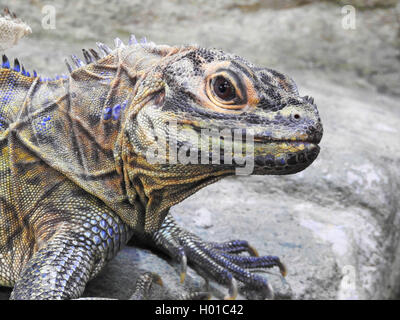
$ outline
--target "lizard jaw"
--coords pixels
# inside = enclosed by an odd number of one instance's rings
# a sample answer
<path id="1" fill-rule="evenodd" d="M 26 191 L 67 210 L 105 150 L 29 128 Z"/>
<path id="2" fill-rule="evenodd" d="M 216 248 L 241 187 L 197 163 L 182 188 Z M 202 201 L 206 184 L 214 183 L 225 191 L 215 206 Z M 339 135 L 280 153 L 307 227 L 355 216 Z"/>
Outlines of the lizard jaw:
<path id="1" fill-rule="evenodd" d="M 320 147 L 316 143 L 304 141 L 276 141 L 266 144 L 261 144 L 257 143 L 255 146 L 255 151 L 254 162 L 255 166 L 254 173 L 259 175 L 270 174 L 280 175 L 297 173 L 307 168 L 317 157 L 320 151 Z"/>

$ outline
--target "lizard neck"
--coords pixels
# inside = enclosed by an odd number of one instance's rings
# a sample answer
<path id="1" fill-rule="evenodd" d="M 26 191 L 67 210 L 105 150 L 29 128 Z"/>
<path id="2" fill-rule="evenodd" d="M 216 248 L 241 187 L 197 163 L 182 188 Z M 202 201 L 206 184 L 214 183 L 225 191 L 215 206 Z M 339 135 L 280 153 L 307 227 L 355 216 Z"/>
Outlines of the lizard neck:
<path id="1" fill-rule="evenodd" d="M 115 146 L 118 138 L 124 126 L 125 118 L 132 115 L 128 109 L 132 109 L 136 103 L 135 98 L 141 83 L 146 76 L 150 67 L 160 60 L 161 56 L 147 54 L 139 45 L 137 50 L 125 50 L 125 48 L 116 49 L 112 53 L 98 61 L 73 71 L 65 84 L 69 97 L 69 108 L 68 112 L 75 127 L 80 127 L 86 132 L 89 141 L 82 141 L 81 146 L 91 145 L 90 150 L 101 150 L 92 144 L 94 142 L 101 147 L 102 151 L 110 155 L 118 156 Z M 99 159 L 100 163 L 104 164 L 104 159 Z"/>
<path id="2" fill-rule="evenodd" d="M 5 128 L 2 139 L 10 137 L 32 155 L 39 158 L 50 167 L 62 174 L 84 190 L 100 199 L 133 228 L 138 228 L 142 225 L 140 204 L 132 205 L 127 198 L 123 179 L 117 171 L 114 156 L 114 146 L 123 116 L 124 103 L 128 104 L 134 94 L 136 79 L 123 71 L 114 55 L 109 55 L 97 63 L 93 63 L 72 72 L 68 79 L 61 79 L 54 81 L 40 81 L 38 77 L 26 77 L 8 68 L 2 68 L 0 75 L 0 91 L 1 115 L 4 119 L 0 119 Z"/>
<path id="3" fill-rule="evenodd" d="M 76 163 L 70 170 L 74 181 L 81 184 L 83 188 L 102 200 L 116 212 L 128 225 L 137 230 L 143 229 L 144 224 L 143 220 L 145 211 L 144 204 L 138 196 L 131 193 L 132 189 L 127 184 L 123 173 L 119 167 L 121 151 L 117 145 L 122 134 L 127 117 L 132 117 L 132 111 L 136 106 L 136 99 L 138 88 L 146 76 L 150 66 L 160 60 L 160 56 L 147 57 L 145 52 L 140 48 L 136 51 L 129 50 L 127 53 L 122 47 L 98 61 L 73 71 L 68 82 L 64 83 L 68 98 L 68 108 L 66 113 L 71 122 L 71 134 L 76 142 L 76 146 L 68 149 L 74 149 L 78 151 L 77 160 L 81 159 L 80 163 Z M 76 170 L 80 167 L 81 176 Z"/>

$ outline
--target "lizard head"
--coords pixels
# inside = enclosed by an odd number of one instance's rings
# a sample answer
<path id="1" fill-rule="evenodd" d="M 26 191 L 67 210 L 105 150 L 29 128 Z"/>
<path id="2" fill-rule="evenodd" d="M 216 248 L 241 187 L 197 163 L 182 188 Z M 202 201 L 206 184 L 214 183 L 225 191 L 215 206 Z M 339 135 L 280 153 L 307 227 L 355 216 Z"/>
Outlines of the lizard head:
<path id="1" fill-rule="evenodd" d="M 158 153 L 168 160 L 160 163 L 178 166 L 183 163 L 187 165 L 186 172 L 193 174 L 191 168 L 202 165 L 204 170 L 231 172 L 238 168 L 243 168 L 250 164 L 248 174 L 290 174 L 303 170 L 313 162 L 319 153 L 319 144 L 323 131 L 319 115 L 313 98 L 299 96 L 295 83 L 288 77 L 274 70 L 258 67 L 240 57 L 218 50 L 186 47 L 177 53 L 168 55 L 148 73 L 144 81 L 146 88 L 152 88 L 153 97 L 135 115 L 134 133 L 131 139 L 136 141 L 136 150 L 153 150 L 156 145 Z M 170 151 L 169 147 L 174 140 L 176 153 Z M 213 150 L 214 142 L 218 147 Z"/>
<path id="2" fill-rule="evenodd" d="M 68 83 L 71 113 L 79 128 L 86 128 L 76 137 L 84 141 L 79 144 L 83 153 L 88 152 L 87 158 L 98 160 L 85 163 L 85 171 L 94 172 L 92 176 L 107 177 L 107 183 L 98 184 L 95 178 L 92 191 L 117 211 L 124 221 L 134 228 L 141 226 L 148 232 L 161 224 L 170 207 L 180 202 L 203 187 L 229 175 L 240 174 L 289 174 L 303 170 L 313 162 L 319 151 L 318 145 L 322 136 L 322 127 L 316 106 L 312 98 L 299 96 L 296 86 L 290 78 L 278 72 L 257 66 L 238 56 L 213 49 L 205 49 L 194 46 L 175 47 L 144 42 L 137 43 L 133 35 L 126 47 L 119 38 L 115 39 L 116 49 L 112 50 L 102 43 L 97 43 L 104 55 L 101 59 L 95 50 L 83 51 L 87 66 L 75 56 L 71 58 L 78 68 L 74 71 L 67 62 L 71 77 L 61 83 Z M 89 139 L 85 138 L 87 132 L 93 132 Z M 88 185 L 87 178 L 83 184 Z"/>

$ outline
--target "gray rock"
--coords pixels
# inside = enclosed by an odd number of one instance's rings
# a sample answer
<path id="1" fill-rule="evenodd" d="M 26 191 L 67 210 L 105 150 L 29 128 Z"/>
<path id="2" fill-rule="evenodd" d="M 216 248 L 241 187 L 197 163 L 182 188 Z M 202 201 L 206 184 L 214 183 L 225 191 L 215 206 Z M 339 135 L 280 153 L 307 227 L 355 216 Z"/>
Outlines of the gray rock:
<path id="1" fill-rule="evenodd" d="M 213 214 L 206 208 L 202 207 L 192 213 L 191 215 L 193 222 L 194 225 L 202 228 L 207 229 L 213 226 Z"/>

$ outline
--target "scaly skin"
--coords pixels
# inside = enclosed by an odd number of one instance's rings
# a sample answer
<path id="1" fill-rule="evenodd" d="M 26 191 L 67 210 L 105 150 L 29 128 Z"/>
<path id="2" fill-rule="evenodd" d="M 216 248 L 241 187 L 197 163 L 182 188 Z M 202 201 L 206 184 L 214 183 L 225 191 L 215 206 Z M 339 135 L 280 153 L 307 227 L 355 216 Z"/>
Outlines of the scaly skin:
<path id="1" fill-rule="evenodd" d="M 0 77 L 0 285 L 13 286 L 12 299 L 68 299 L 80 297 L 86 285 L 129 239 L 143 241 L 166 252 L 182 264 L 181 280 L 183 281 L 187 262 L 202 274 L 230 287 L 228 299 L 237 295 L 237 280 L 270 296 L 272 291 L 265 278 L 251 272 L 251 268 L 278 267 L 285 273 L 284 265 L 274 256 L 257 257 L 255 251 L 246 241 L 231 241 L 223 244 L 207 243 L 176 225 L 169 213 L 169 209 L 203 187 L 235 173 L 240 166 L 237 162 L 216 164 L 151 163 L 147 156 L 148 149 L 160 147 L 165 140 L 162 133 L 176 138 L 178 146 L 186 146 L 196 153 L 201 148 L 189 136 L 198 135 L 199 129 L 238 130 L 243 133 L 252 131 L 254 135 L 255 174 L 291 174 L 302 170 L 312 163 L 319 151 L 318 144 L 322 136 L 322 126 L 312 98 L 299 96 L 295 85 L 291 79 L 273 70 L 257 67 L 240 57 L 217 50 L 200 48 L 195 46 L 175 47 L 136 42 L 132 40 L 127 47 L 117 38 L 114 51 L 102 44 L 97 44 L 104 54 L 101 58 L 95 50 L 83 51 L 87 64 L 74 57 L 75 70 L 68 64 L 70 75 L 56 80 L 46 80 L 21 72 L 18 60 L 13 68 L 4 56 Z M 179 134 L 174 135 L 168 123 L 176 122 Z M 134 299 L 144 296 L 146 290 L 135 290 Z M 149 288 L 141 280 L 139 288 Z M 251 256 L 240 255 L 246 250 Z M 251 148 L 247 140 L 243 146 Z"/>
<path id="2" fill-rule="evenodd" d="M 3 12 L 5 14 L 2 16 L 0 16 L 0 51 L 3 51 L 9 48 L 18 43 L 19 39 L 33 32 L 30 27 L 26 23 L 21 20 L 17 18 L 15 14 L 10 12 L 6 7 Z"/>

